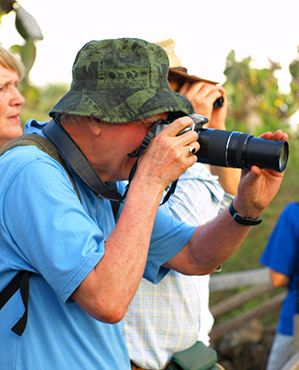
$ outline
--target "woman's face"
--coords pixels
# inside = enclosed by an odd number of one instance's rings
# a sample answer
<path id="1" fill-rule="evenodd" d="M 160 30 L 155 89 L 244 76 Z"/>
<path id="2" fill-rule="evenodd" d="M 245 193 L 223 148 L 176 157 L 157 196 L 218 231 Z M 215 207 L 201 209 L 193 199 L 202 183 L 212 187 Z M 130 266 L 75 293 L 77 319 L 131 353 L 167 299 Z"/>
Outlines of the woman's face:
<path id="1" fill-rule="evenodd" d="M 20 107 L 24 104 L 25 100 L 23 96 L 20 93 L 18 89 L 19 78 L 16 72 L 5 68 L 0 64 L 0 148 L 9 141 L 16 137 L 20 136 L 23 132 L 20 123 Z"/>

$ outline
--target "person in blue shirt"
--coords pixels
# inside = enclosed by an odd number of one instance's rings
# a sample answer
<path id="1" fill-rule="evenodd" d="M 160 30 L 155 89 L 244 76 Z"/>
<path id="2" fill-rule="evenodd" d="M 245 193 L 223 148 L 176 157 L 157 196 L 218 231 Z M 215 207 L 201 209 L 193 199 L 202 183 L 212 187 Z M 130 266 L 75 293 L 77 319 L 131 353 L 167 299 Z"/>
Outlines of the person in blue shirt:
<path id="1" fill-rule="evenodd" d="M 196 131 L 190 130 L 178 136 L 181 131 L 191 126 L 193 122 L 188 115 L 194 112 L 192 105 L 185 97 L 171 90 L 168 81 L 168 59 L 164 49 L 140 39 L 123 38 L 112 40 L 90 41 L 78 52 L 73 65 L 73 79 L 70 89 L 49 113 L 53 120 L 46 124 L 40 134 L 57 144 L 60 152 L 68 151 L 68 165 L 79 194 L 79 198 L 69 177 L 63 166 L 48 154 L 33 145 L 17 147 L 4 153 L 0 159 L 0 292 L 22 271 L 31 272 L 27 324 L 22 333 L 13 331 L 16 323 L 23 320 L 26 304 L 19 288 L 0 310 L 0 368 L 11 369 L 130 369 L 130 359 L 122 336 L 123 318 L 143 276 L 157 284 L 171 268 L 186 274 L 209 274 L 234 253 L 246 237 L 251 227 L 237 222 L 228 209 L 206 226 L 192 227 L 175 220 L 160 207 L 165 189 L 198 160 L 194 154 L 199 148 Z M 243 216 L 254 219 L 258 218 L 279 189 L 284 174 L 253 167 L 243 171 L 238 192 L 234 200 L 234 208 Z M 168 119 L 172 112 L 184 115 L 175 120 L 154 137 L 142 154 L 144 138 L 151 134 L 157 120 Z M 75 169 L 81 161 L 99 177 L 103 192 L 92 190 L 93 185 L 87 185 L 81 170 Z M 273 134 L 268 132 L 262 137 L 274 140 L 287 139 L 287 135 L 280 130 Z M 110 198 L 122 200 L 122 204 L 115 218 Z M 130 185 L 126 190 L 122 181 L 130 178 Z"/>
<path id="2" fill-rule="evenodd" d="M 267 370 L 281 370 L 293 354 L 294 342 L 294 316 L 299 314 L 299 216 L 299 204 L 295 201 L 286 206 L 281 214 L 264 250 L 260 260 L 260 263 L 270 268 L 270 276 L 273 286 L 278 287 L 287 287 L 288 291 L 281 308 L 276 332 L 267 365 Z"/>

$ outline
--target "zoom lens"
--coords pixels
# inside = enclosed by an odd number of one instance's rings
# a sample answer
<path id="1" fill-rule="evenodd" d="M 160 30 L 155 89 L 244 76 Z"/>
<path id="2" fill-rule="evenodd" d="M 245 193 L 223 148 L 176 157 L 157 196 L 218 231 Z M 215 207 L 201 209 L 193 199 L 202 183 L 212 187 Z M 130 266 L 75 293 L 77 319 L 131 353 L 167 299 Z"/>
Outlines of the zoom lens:
<path id="1" fill-rule="evenodd" d="M 222 167 L 245 168 L 249 169 L 254 165 L 261 168 L 274 170 L 278 172 L 284 171 L 287 165 L 289 150 L 287 141 L 280 141 L 268 140 L 260 138 L 256 138 L 251 135 L 232 131 L 227 131 L 202 128 L 198 130 L 198 141 L 200 145 L 200 150 L 196 153 L 199 162 Z"/>

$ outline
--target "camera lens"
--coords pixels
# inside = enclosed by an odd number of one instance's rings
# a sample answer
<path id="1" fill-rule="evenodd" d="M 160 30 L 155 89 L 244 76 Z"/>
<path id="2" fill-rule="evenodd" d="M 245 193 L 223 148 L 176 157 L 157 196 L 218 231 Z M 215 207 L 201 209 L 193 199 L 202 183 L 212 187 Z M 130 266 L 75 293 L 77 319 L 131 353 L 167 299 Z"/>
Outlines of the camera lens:
<path id="1" fill-rule="evenodd" d="M 224 101 L 223 97 L 221 97 L 217 99 L 216 100 L 213 105 L 213 108 L 219 108 L 223 106 Z"/>
<path id="2" fill-rule="evenodd" d="M 200 129 L 198 132 L 198 141 L 200 145 L 200 150 L 196 153 L 199 162 L 206 163 L 217 166 L 239 168 L 245 168 L 249 169 L 254 165 L 262 168 L 274 170 L 278 172 L 283 172 L 287 164 L 288 156 L 288 143 L 285 141 L 278 141 L 256 138 L 251 135 L 237 132 L 208 129 Z"/>
<path id="3" fill-rule="evenodd" d="M 288 145 L 285 141 L 281 149 L 279 160 L 279 167 L 281 170 L 280 172 L 284 171 L 285 168 L 287 163 L 288 157 Z"/>

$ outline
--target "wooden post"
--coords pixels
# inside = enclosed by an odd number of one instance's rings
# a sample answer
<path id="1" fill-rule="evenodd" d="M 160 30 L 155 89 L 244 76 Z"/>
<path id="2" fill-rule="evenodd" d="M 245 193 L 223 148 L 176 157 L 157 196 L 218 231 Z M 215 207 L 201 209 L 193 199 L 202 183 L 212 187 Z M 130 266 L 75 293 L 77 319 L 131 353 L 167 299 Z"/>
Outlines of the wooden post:
<path id="1" fill-rule="evenodd" d="M 294 354 L 299 353 L 299 314 L 298 314 L 294 316 L 294 342 L 293 349 L 292 353 Z"/>
<path id="2" fill-rule="evenodd" d="M 299 353 L 298 353 L 294 355 L 287 363 L 283 368 L 282 370 L 299 370 Z"/>

